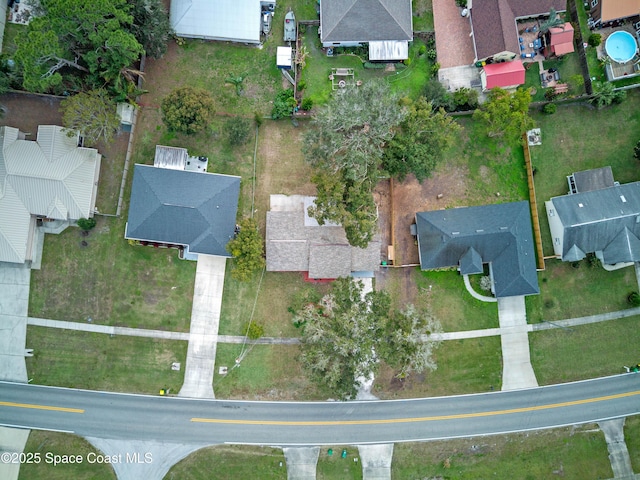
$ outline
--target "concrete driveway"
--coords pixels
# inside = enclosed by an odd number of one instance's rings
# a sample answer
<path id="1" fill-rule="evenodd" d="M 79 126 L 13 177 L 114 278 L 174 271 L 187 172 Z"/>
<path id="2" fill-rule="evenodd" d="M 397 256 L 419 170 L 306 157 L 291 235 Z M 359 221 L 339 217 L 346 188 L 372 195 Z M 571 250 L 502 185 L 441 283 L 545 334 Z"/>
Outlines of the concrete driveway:
<path id="1" fill-rule="evenodd" d="M 28 381 L 25 360 L 25 348 L 28 308 L 30 281 L 30 269 L 26 266 L 0 262 L 0 379 L 11 381 L 24 382 Z"/>

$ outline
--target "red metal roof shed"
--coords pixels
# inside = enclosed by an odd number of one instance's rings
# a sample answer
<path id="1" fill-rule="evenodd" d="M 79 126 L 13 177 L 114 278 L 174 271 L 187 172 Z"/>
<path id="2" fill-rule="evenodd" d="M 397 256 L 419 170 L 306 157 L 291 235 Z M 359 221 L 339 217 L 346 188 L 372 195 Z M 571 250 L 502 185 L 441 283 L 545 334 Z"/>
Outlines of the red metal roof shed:
<path id="1" fill-rule="evenodd" d="M 514 60 L 516 61 L 509 62 L 490 64 L 483 67 L 486 78 L 486 89 L 491 89 L 495 87 L 506 87 L 524 84 L 525 82 L 525 70 L 523 64 L 520 60 Z"/>

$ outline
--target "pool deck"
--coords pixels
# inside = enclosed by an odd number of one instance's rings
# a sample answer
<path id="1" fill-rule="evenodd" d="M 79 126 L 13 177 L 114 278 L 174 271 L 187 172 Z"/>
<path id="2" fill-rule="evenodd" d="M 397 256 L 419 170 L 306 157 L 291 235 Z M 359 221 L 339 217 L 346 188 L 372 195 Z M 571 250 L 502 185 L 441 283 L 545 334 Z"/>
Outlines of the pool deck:
<path id="1" fill-rule="evenodd" d="M 635 58 L 626 63 L 611 62 L 606 68 L 607 76 L 610 81 L 626 77 L 640 75 L 640 68 L 638 64 L 638 54 L 636 54 Z M 605 58 L 607 56 L 605 48 L 608 37 L 616 31 L 624 31 L 630 34 L 636 39 L 635 32 L 630 24 L 627 24 L 616 27 L 609 27 L 594 31 L 594 33 L 598 33 L 602 35 L 602 43 L 597 48 L 597 54 L 599 59 Z"/>

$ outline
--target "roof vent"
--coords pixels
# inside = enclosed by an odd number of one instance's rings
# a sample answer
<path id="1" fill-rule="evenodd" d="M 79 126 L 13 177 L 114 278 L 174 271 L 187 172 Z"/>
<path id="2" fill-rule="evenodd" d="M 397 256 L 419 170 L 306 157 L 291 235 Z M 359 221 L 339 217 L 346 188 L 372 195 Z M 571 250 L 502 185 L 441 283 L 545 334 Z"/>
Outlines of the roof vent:
<path id="1" fill-rule="evenodd" d="M 452 235 L 458 235 L 461 233 L 459 232 L 452 232 Z"/>
<path id="2" fill-rule="evenodd" d="M 508 230 L 508 227 L 504 226 L 500 227 L 500 230 Z"/>
<path id="3" fill-rule="evenodd" d="M 584 205 L 582 203 L 578 203 L 578 206 L 581 208 L 583 208 Z"/>
<path id="4" fill-rule="evenodd" d="M 625 199 L 624 195 L 620 195 L 620 198 L 623 203 L 626 203 L 626 197 Z"/>
<path id="5" fill-rule="evenodd" d="M 477 228 L 476 233 L 481 233 L 485 231 L 482 229 L 478 229 Z"/>

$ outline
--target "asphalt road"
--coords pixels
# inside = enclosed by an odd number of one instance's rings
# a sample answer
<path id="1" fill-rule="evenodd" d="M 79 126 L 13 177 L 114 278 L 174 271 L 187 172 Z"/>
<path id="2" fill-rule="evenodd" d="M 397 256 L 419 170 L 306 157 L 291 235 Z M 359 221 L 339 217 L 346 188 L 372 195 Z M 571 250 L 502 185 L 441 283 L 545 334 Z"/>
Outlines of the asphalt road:
<path id="1" fill-rule="evenodd" d="M 218 443 L 259 444 L 275 446 L 383 443 L 439 439 L 503 433 L 585 423 L 640 413 L 640 374 L 626 374 L 598 379 L 516 391 L 410 400 L 355 402 L 255 402 L 192 399 L 109 393 L 0 382 L 0 425 L 74 432 L 80 435 L 115 439 L 164 440 L 176 443 L 214 444 Z"/>

